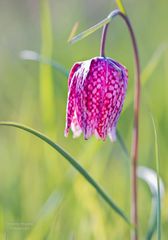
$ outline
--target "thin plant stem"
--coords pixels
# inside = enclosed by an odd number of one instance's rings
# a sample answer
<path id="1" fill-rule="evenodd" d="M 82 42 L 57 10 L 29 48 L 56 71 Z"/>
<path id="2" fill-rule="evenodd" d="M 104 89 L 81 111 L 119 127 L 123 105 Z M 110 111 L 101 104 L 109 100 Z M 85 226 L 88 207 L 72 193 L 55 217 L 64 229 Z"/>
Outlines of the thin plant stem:
<path id="1" fill-rule="evenodd" d="M 105 46 L 107 33 L 108 27 L 110 22 L 109 22 L 103 26 L 102 36 L 101 40 L 100 49 L 100 56 L 105 57 Z M 115 16 L 119 15 L 120 12 L 121 11 L 117 9 L 113 11 L 109 14 L 109 18 L 115 17 Z"/>
<path id="2" fill-rule="evenodd" d="M 132 230 L 131 237 L 132 240 L 138 240 L 138 220 L 137 199 L 137 171 L 138 153 L 139 131 L 139 121 L 140 99 L 140 65 L 138 49 L 136 40 L 134 32 L 130 21 L 127 15 L 126 15 L 120 11 L 118 11 L 116 15 L 120 15 L 126 24 L 131 38 L 134 53 L 135 73 L 135 80 L 134 101 L 134 118 L 133 135 L 132 139 L 131 160 L 132 158 L 131 165 L 131 220 L 133 224 L 134 226 L 135 224 L 135 229 Z M 100 48 L 100 55 L 105 58 L 105 46 L 107 31 L 109 24 L 108 22 L 103 28 L 101 43 Z"/>
<path id="3" fill-rule="evenodd" d="M 131 160 L 132 158 L 131 167 L 131 191 L 132 189 L 131 196 L 131 217 L 132 223 L 137 227 L 132 231 L 131 238 L 133 240 L 138 240 L 138 219 L 137 198 L 137 173 L 138 153 L 139 133 L 139 121 L 140 101 L 140 65 L 138 49 L 136 40 L 134 32 L 132 26 L 128 17 L 122 13 L 119 14 L 124 20 L 128 28 L 131 38 L 134 52 L 135 72 L 135 79 L 134 100 L 134 123 L 133 132 L 132 143 Z"/>
<path id="4" fill-rule="evenodd" d="M 106 37 L 109 24 L 108 22 L 103 28 L 101 41 L 100 50 L 100 56 L 105 57 L 105 49 Z"/>

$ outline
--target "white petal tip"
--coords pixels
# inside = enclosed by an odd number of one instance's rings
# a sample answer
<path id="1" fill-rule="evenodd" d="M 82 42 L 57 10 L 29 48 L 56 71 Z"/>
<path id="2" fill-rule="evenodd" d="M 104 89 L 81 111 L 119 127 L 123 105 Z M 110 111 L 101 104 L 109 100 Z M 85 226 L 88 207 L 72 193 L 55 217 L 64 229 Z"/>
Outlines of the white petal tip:
<path id="1" fill-rule="evenodd" d="M 69 130 L 65 129 L 64 133 L 64 137 L 68 137 Z"/>
<path id="2" fill-rule="evenodd" d="M 81 131 L 80 133 L 76 132 L 73 132 L 73 138 L 77 138 L 81 135 Z"/>
<path id="3" fill-rule="evenodd" d="M 114 126 L 108 134 L 111 141 L 111 142 L 115 142 L 117 138 L 116 135 L 116 129 Z"/>
<path id="4" fill-rule="evenodd" d="M 73 133 L 73 138 L 78 138 L 81 134 L 82 132 L 79 126 L 75 126 L 72 122 L 71 129 Z"/>

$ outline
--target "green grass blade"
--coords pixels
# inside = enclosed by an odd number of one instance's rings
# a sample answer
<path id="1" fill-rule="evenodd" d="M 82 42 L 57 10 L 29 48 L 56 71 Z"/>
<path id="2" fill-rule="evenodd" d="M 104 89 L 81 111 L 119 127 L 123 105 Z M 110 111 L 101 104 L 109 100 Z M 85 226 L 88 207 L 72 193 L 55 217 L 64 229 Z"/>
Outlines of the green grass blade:
<path id="1" fill-rule="evenodd" d="M 142 85 L 146 85 L 144 84 L 146 83 L 148 79 L 150 79 L 151 76 L 157 67 L 161 60 L 163 55 L 167 49 L 168 48 L 167 44 L 161 44 L 156 50 L 149 61 L 145 68 L 143 70 L 141 75 L 142 81 Z"/>
<path id="2" fill-rule="evenodd" d="M 44 239 L 44 236 L 49 233 L 49 232 L 52 227 L 50 221 L 53 220 L 56 213 L 62 204 L 63 196 L 60 192 L 56 191 L 52 193 L 43 205 L 39 211 L 36 217 L 34 218 L 31 230 L 29 232 L 27 235 L 26 239 L 36 240 L 39 239 Z M 47 238 L 50 239 L 52 238 Z"/>
<path id="3" fill-rule="evenodd" d="M 42 117 L 45 129 L 51 134 L 52 137 L 53 133 L 53 129 L 55 122 L 55 106 L 54 91 L 52 75 L 52 70 L 51 66 L 41 63 L 40 66 L 40 73 L 39 71 L 40 83 L 39 87 L 40 89 L 40 98 L 42 114 Z M 48 58 L 52 58 L 53 38 L 52 30 L 51 13 L 49 3 L 49 1 L 45 0 L 40 0 L 41 14 L 41 55 L 46 57 Z"/>
<path id="4" fill-rule="evenodd" d="M 153 73 L 157 68 L 162 58 L 164 53 L 167 48 L 167 45 L 165 44 L 161 44 L 156 50 L 150 59 L 148 63 L 144 69 L 143 70 L 141 74 L 141 87 L 143 88 L 148 81 L 149 81 L 151 76 Z M 125 112 L 130 106 L 133 102 L 133 100 L 132 96 L 128 95 L 127 96 L 127 100 L 124 105 L 123 112 Z"/>
<path id="5" fill-rule="evenodd" d="M 85 38 L 96 31 L 101 28 L 105 25 L 109 23 L 118 13 L 118 9 L 116 10 L 115 10 L 107 16 L 108 17 L 104 19 L 95 25 L 86 30 L 72 38 L 72 39 L 69 40 L 69 42 L 73 44 L 73 43 L 77 43 L 76 42 L 81 40 Z"/>
<path id="6" fill-rule="evenodd" d="M 36 223 L 39 221 L 40 221 L 45 218 L 49 215 L 53 213 L 56 208 L 61 204 L 63 197 L 64 196 L 57 191 L 56 191 L 52 193 L 41 208 L 39 212 L 34 220 L 35 224 Z"/>
<path id="7" fill-rule="evenodd" d="M 122 0 L 116 0 L 116 3 L 121 12 L 126 15 L 126 11 L 122 2 Z"/>
<path id="8" fill-rule="evenodd" d="M 44 64 L 46 64 L 54 68 L 60 72 L 67 77 L 68 77 L 69 73 L 69 71 L 63 66 L 57 62 L 52 59 L 45 57 L 44 57 L 38 53 L 34 51 L 30 50 L 24 50 L 20 52 L 20 55 L 21 59 L 25 60 L 29 60 L 38 62 Z"/>
<path id="9" fill-rule="evenodd" d="M 154 119 L 152 115 L 151 115 L 154 132 L 155 146 L 155 152 L 156 164 L 157 180 L 157 240 L 160 240 L 161 238 L 161 203 L 160 196 L 161 198 L 160 193 L 160 186 L 159 171 L 160 173 L 159 168 L 159 163 L 158 146 L 158 141 L 156 127 Z"/>
<path id="10" fill-rule="evenodd" d="M 119 130 L 116 131 L 116 132 L 118 143 L 119 141 L 120 146 L 122 149 L 127 159 L 130 159 L 130 156 L 127 148 L 121 135 L 119 132 Z"/>
<path id="11" fill-rule="evenodd" d="M 157 220 L 158 202 L 158 179 L 157 181 L 158 176 L 157 172 L 149 168 L 141 166 L 139 166 L 138 169 L 138 177 L 144 181 L 148 186 L 150 189 L 152 197 L 151 215 L 150 218 L 149 225 L 146 237 L 145 239 L 147 240 L 151 240 L 157 228 Z M 159 197 L 163 197 L 164 193 L 164 187 L 163 182 L 160 178 L 160 190 L 161 196 Z"/>
<path id="12" fill-rule="evenodd" d="M 37 131 L 24 125 L 12 122 L 0 122 L 0 125 L 3 126 L 9 126 L 21 129 L 22 130 L 30 133 L 45 142 L 53 148 L 59 153 L 76 169 L 92 186 L 99 194 L 112 209 L 119 215 L 132 227 L 128 218 L 125 214 L 113 201 L 107 194 L 103 189 L 89 174 L 73 157 L 57 144 L 55 143 L 50 139 L 48 137 Z"/>

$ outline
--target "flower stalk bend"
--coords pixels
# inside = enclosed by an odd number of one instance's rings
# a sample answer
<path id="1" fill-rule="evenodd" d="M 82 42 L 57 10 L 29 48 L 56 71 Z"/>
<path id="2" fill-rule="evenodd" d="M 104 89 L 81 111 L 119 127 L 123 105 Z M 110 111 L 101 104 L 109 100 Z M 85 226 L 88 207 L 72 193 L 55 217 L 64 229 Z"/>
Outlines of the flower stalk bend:
<path id="1" fill-rule="evenodd" d="M 139 121 L 140 99 L 140 65 L 138 49 L 136 40 L 134 32 L 131 24 L 129 19 L 127 15 L 119 10 L 118 9 L 115 16 L 119 15 L 123 19 L 127 26 L 131 39 L 134 53 L 135 73 L 135 80 L 134 101 L 134 121 L 133 134 L 132 141 L 131 160 L 132 158 L 131 165 L 131 218 L 132 222 L 135 226 L 135 228 L 132 232 L 131 237 L 132 240 L 138 240 L 138 216 L 137 211 L 138 213 L 137 206 L 137 171 L 138 153 L 139 131 Z M 104 57 L 105 55 L 105 45 L 107 32 L 109 24 L 108 22 L 103 28 L 101 43 L 100 48 L 100 55 Z"/>

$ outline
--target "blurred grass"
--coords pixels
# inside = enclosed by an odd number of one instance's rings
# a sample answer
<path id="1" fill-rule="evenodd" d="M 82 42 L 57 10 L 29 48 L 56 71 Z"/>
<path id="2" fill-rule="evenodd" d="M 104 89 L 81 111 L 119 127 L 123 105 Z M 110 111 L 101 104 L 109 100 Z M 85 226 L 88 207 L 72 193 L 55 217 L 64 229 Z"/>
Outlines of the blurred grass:
<path id="1" fill-rule="evenodd" d="M 112 0 L 98 1 L 80 1 L 75 0 L 68 2 L 64 0 L 50 1 L 44 1 L 49 6 L 42 10 L 50 12 L 50 23 L 41 14 L 42 6 L 39 2 L 30 0 L 20 1 L 7 0 L 0 3 L 0 100 L 0 119 L 21 122 L 39 129 L 54 138 L 62 145 L 87 168 L 90 173 L 99 181 L 114 199 L 125 211 L 129 212 L 129 169 L 124 161 L 124 155 L 117 143 L 111 144 L 109 140 L 104 143 L 93 138 L 85 142 L 82 137 L 74 140 L 70 135 L 66 140 L 63 135 L 67 93 L 67 80 L 59 73 L 53 70 L 43 70 L 47 67 L 34 62 L 26 62 L 19 59 L 19 52 L 25 49 L 30 49 L 52 58 L 69 69 L 75 61 L 84 60 L 99 54 L 99 47 L 100 31 L 73 46 L 67 44 L 68 37 L 75 22 L 79 21 L 79 33 L 93 25 L 105 17 L 116 6 Z M 49 150 L 45 151 L 43 144 L 24 134 L 1 128 L 0 136 L 0 236 L 4 235 L 5 229 L 12 239 L 22 239 L 32 233 L 36 234 L 36 239 L 86 239 L 114 239 L 118 240 L 129 239 L 129 229 L 119 218 L 110 212 L 108 207 L 99 199 L 93 190 L 65 163 L 61 157 Z M 168 83 L 168 52 L 166 48 L 155 58 L 158 63 L 152 68 L 148 64 L 153 55 L 163 44 L 168 42 L 167 25 L 168 18 L 167 13 L 168 4 L 166 0 L 159 3 L 155 0 L 139 1 L 125 0 L 124 4 L 131 19 L 137 36 L 141 60 L 142 70 L 146 69 L 147 82 L 143 87 L 140 126 L 140 145 L 139 160 L 140 164 L 155 168 L 155 157 L 151 121 L 146 111 L 145 104 L 149 107 L 155 118 L 158 126 L 158 134 L 160 158 L 160 174 L 165 184 L 166 192 L 163 202 L 163 209 L 167 209 L 168 201 L 168 177 L 167 172 L 168 166 L 167 153 L 168 130 L 167 126 L 168 118 L 168 103 L 167 99 Z M 131 142 L 132 126 L 132 105 L 126 108 L 133 95 L 133 68 L 132 51 L 128 34 L 121 21 L 116 19 L 110 27 L 107 44 L 106 51 L 111 57 L 120 61 L 129 68 L 129 87 L 124 112 L 120 118 L 119 127 L 128 148 Z M 150 213 L 150 195 L 148 189 L 140 183 L 139 192 L 140 240 L 145 235 Z M 55 191 L 63 196 L 59 203 L 52 212 L 35 224 L 35 220 L 47 200 Z M 32 227 L 24 232 L 9 228 L 9 224 L 14 222 L 32 223 Z M 163 229 L 162 240 L 167 239 L 168 231 L 167 227 L 168 221 L 168 212 L 163 210 L 162 219 Z M 39 78 L 43 80 L 43 106 L 42 104 Z M 43 36 L 41 30 L 41 21 L 44 22 Z M 52 32 L 47 36 L 47 29 L 51 28 Z M 47 104 L 47 97 L 55 100 L 48 100 L 52 104 Z M 46 44 L 51 36 L 52 43 Z M 45 43 L 48 50 L 43 49 Z M 52 91 L 51 95 L 46 92 Z M 47 114 L 47 118 L 43 115 Z M 52 116 L 51 120 L 48 116 Z"/>
<path id="2" fill-rule="evenodd" d="M 40 98 L 41 104 L 42 118 L 44 122 L 45 129 L 47 129 L 51 135 L 55 136 L 55 134 L 53 134 L 53 130 L 55 125 L 55 113 L 54 115 L 56 105 L 54 95 L 54 91 L 52 75 L 52 68 L 51 66 L 46 64 L 40 63 L 40 68 L 39 72 L 40 80 L 39 86 L 40 90 Z M 40 0 L 41 24 L 41 55 L 50 59 L 52 58 L 53 39 L 52 32 L 52 26 L 50 8 L 49 1 L 44 0 Z"/>
<path id="3" fill-rule="evenodd" d="M 156 220 L 157 226 L 157 239 L 160 240 L 161 238 L 161 231 L 162 233 L 161 228 L 162 227 L 161 224 L 162 224 L 161 219 L 161 184 L 159 176 L 160 175 L 159 171 L 160 173 L 159 160 L 158 143 L 158 138 L 157 134 L 156 125 L 154 120 L 152 116 L 152 122 L 154 130 L 155 146 L 155 156 L 157 177 L 157 212 L 156 217 L 157 215 L 157 222 Z"/>

